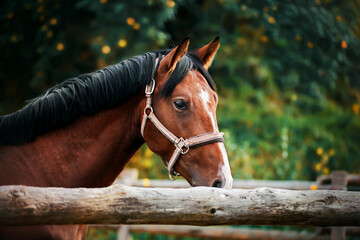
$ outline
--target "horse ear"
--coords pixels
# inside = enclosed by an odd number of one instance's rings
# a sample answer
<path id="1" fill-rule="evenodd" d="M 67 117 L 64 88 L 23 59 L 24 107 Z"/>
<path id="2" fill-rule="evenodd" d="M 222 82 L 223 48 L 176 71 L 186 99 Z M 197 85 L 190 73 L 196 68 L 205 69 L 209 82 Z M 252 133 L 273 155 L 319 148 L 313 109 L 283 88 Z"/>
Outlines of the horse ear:
<path id="1" fill-rule="evenodd" d="M 188 50 L 190 39 L 191 38 L 187 37 L 176 47 L 169 52 L 164 58 L 161 62 L 162 64 L 163 62 L 162 67 L 163 72 L 173 72 L 177 64 L 181 59 L 183 57 L 184 57 Z"/>
<path id="2" fill-rule="evenodd" d="M 209 69 L 215 56 L 218 49 L 220 45 L 220 37 L 218 36 L 208 44 L 199 49 L 195 50 L 195 54 L 198 56 L 202 63 L 205 69 Z"/>

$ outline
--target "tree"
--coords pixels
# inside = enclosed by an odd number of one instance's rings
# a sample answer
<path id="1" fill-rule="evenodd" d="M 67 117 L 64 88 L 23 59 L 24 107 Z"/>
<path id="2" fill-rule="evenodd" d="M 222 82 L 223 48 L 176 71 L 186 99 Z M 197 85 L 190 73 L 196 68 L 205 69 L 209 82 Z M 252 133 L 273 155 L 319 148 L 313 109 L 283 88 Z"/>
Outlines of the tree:
<path id="1" fill-rule="evenodd" d="M 26 99 L 31 99 L 49 87 L 70 77 L 115 63 L 134 55 L 161 48 L 170 48 L 187 36 L 191 37 L 191 48 L 201 47 L 219 34 L 222 45 L 210 71 L 217 83 L 220 100 L 218 121 L 221 129 L 226 132 L 226 143 L 235 177 L 246 177 L 289 179 L 314 178 L 317 174 L 326 173 L 334 169 L 359 170 L 359 119 L 360 93 L 359 0 L 342 1 L 338 0 L 277 0 L 245 1 L 227 0 L 197 1 L 183 0 L 113 1 L 103 0 L 95 1 L 85 0 L 69 1 L 13 1 L 7 0 L 3 4 L 0 22 L 1 33 L 0 40 L 1 51 L 0 82 L 0 113 L 5 114 L 20 108 Z M 133 164 L 143 169 L 142 175 L 154 177 L 167 175 L 157 168 L 151 152 L 143 148 L 134 159 Z"/>

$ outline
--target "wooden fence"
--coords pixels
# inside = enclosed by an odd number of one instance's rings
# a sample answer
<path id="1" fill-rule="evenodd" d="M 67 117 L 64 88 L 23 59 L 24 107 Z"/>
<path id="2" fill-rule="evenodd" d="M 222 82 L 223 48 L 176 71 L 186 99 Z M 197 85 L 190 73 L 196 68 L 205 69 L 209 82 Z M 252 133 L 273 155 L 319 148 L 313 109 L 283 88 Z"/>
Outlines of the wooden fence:
<path id="1" fill-rule="evenodd" d="M 101 189 L 82 189 L 42 188 L 19 186 L 0 186 L 0 225 L 72 224 L 107 224 L 101 226 L 114 228 L 116 224 L 180 224 L 203 225 L 293 225 L 338 226 L 360 226 L 360 193 L 340 191 L 292 191 L 283 189 L 337 189 L 346 190 L 346 185 L 360 185 L 360 175 L 350 175 L 343 172 L 338 172 L 324 177 L 319 177 L 316 182 L 294 181 L 238 180 L 234 182 L 234 188 L 249 188 L 261 186 L 276 187 L 282 189 L 262 188 L 247 190 L 229 190 L 209 188 L 169 189 L 165 187 L 188 187 L 187 183 L 183 181 L 172 182 L 160 180 L 137 180 L 133 177 L 127 177 L 119 182 L 135 186 L 158 187 L 154 189 L 132 187 L 117 185 Z M 186 226 L 153 226 L 117 225 L 121 237 L 121 233 L 128 234 L 129 230 L 133 232 L 155 232 L 180 236 L 198 236 L 215 238 L 220 233 L 228 239 L 235 239 L 242 235 L 244 239 L 326 239 L 330 237 L 316 234 L 247 229 L 238 229 Z M 332 239 L 345 239 L 345 232 L 358 233 L 358 228 L 335 227 L 331 232 Z"/>
<path id="2" fill-rule="evenodd" d="M 284 231 L 263 230 L 247 228 L 236 229 L 225 227 L 210 227 L 182 226 L 176 225 L 176 227 L 172 226 L 142 225 L 137 226 L 131 225 L 97 225 L 89 227 L 98 227 L 118 229 L 118 239 L 123 240 L 128 239 L 129 232 L 140 233 L 138 232 L 153 234 L 161 234 L 177 236 L 188 236 L 212 239 L 244 239 L 248 240 L 255 239 L 278 240 L 323 239 L 342 240 L 346 239 L 346 235 L 360 235 L 360 228 L 356 227 L 343 227 L 317 228 L 316 233 L 303 233 Z M 343 190 L 360 191 L 360 175 L 350 174 L 343 171 L 336 171 L 331 174 L 324 176 L 319 176 L 316 181 L 301 181 L 257 180 L 234 180 L 233 189 L 251 189 L 261 187 L 266 187 L 297 190 L 316 190 L 320 189 Z M 179 180 L 175 182 L 164 180 L 160 180 L 138 179 L 138 173 L 136 169 L 126 169 L 122 174 L 117 183 L 125 184 L 138 187 L 149 187 L 164 188 L 168 187 L 177 188 L 183 188 L 190 187 L 188 183 L 184 180 Z"/>
<path id="3" fill-rule="evenodd" d="M 233 185 L 233 189 L 252 189 L 261 187 L 265 187 L 281 189 L 296 190 L 317 190 L 319 189 L 324 190 L 328 189 L 333 190 L 345 190 L 348 188 L 351 190 L 360 190 L 360 175 L 351 174 L 341 171 L 337 171 L 330 175 L 325 176 L 321 176 L 315 181 L 300 181 L 264 180 L 234 180 Z M 163 188 L 188 188 L 190 187 L 189 183 L 185 180 L 180 179 L 175 181 L 165 180 L 136 179 L 137 172 L 136 169 L 132 169 L 124 172 L 125 177 L 121 178 L 116 181 L 117 184 L 124 184 L 129 186 L 140 187 Z M 343 174 L 344 184 L 342 185 L 337 185 L 333 184 L 334 179 Z"/>
<path id="4" fill-rule="evenodd" d="M 183 189 L 155 188 L 140 188 L 121 185 L 115 185 L 105 188 L 76 188 L 72 189 L 17 186 L 0 186 L 0 225 L 70 224 L 158 224 L 207 225 L 293 225 L 334 226 L 360 226 L 360 193 L 356 192 L 324 190 L 314 191 L 300 191 L 266 188 L 259 188 L 248 190 L 238 189 L 230 190 L 202 187 Z"/>
<path id="5" fill-rule="evenodd" d="M 118 239 L 121 240 L 125 240 L 129 239 L 128 232 L 135 233 L 161 234 L 169 236 L 186 237 L 192 237 L 204 239 L 231 240 L 307 240 L 329 240 L 330 238 L 329 234 L 322 235 L 317 232 L 308 233 L 308 232 L 283 231 L 279 230 L 273 230 L 257 229 L 245 227 L 238 228 L 213 226 L 211 227 L 186 226 L 178 225 L 121 225 L 123 226 L 115 225 L 90 225 L 91 228 L 111 229 L 117 231 Z"/>
<path id="6" fill-rule="evenodd" d="M 160 234 L 171 236 L 184 237 L 192 237 L 204 239 L 229 240 L 308 240 L 331 240 L 331 228 L 318 228 L 314 231 L 310 232 L 304 231 L 299 232 L 294 230 L 288 231 L 242 227 L 214 226 L 208 227 L 173 225 L 90 225 L 90 228 L 95 229 L 111 229 L 117 231 L 118 239 L 121 240 L 129 240 L 129 232 L 134 233 L 145 233 L 153 235 Z M 350 236 L 360 236 L 360 229 L 355 227 L 346 227 L 345 232 Z M 335 238 L 335 240 L 339 240 L 339 238 Z"/>

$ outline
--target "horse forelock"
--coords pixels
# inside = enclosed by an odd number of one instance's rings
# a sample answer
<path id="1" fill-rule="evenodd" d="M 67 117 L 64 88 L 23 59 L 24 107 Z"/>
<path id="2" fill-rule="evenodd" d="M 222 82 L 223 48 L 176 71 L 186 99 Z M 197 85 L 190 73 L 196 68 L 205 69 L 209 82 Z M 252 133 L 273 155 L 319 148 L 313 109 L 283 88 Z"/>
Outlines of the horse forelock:
<path id="1" fill-rule="evenodd" d="M 170 95 L 174 90 L 176 86 L 183 80 L 190 70 L 196 70 L 200 72 L 204 77 L 211 88 L 215 91 L 216 91 L 216 87 L 215 83 L 208 72 L 203 66 L 203 65 L 195 53 L 191 52 L 188 52 L 177 64 L 175 69 L 165 84 L 162 90 L 161 91 L 161 95 L 162 97 L 166 97 Z"/>

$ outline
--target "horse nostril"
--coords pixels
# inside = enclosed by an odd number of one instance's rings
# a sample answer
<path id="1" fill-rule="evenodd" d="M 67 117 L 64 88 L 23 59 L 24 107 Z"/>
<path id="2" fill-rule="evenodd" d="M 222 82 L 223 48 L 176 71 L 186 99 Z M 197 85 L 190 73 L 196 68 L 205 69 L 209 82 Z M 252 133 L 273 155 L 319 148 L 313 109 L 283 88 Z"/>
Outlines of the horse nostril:
<path id="1" fill-rule="evenodd" d="M 213 182 L 212 187 L 221 188 L 223 187 L 222 181 L 218 179 L 217 179 Z"/>

